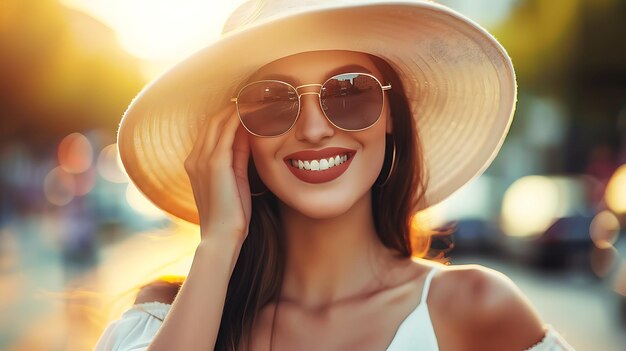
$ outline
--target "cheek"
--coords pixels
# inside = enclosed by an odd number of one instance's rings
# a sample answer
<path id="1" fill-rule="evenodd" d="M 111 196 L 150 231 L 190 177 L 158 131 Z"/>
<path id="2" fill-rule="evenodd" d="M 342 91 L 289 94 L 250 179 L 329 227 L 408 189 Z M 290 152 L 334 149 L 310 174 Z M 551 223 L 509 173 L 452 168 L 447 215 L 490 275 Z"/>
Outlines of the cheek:
<path id="1" fill-rule="evenodd" d="M 389 99 L 385 98 L 383 111 L 382 112 L 383 116 L 381 116 L 381 119 L 384 119 L 385 131 L 386 133 L 391 134 L 392 134 L 393 128 L 393 123 L 390 111 L 389 102 L 390 104 Z"/>
<path id="2" fill-rule="evenodd" d="M 250 136 L 250 156 L 253 158 L 256 169 L 262 168 L 263 164 L 265 164 L 264 160 L 266 159 L 269 151 L 266 145 L 256 137 Z"/>
<path id="3" fill-rule="evenodd" d="M 360 175 L 359 177 L 355 177 L 355 179 L 362 181 L 363 185 L 372 186 L 379 175 L 383 166 L 385 157 L 386 133 L 386 127 L 384 121 L 380 121 L 384 122 L 364 132 L 359 136 L 358 140 L 362 147 L 360 158 L 357 169 L 353 169 L 355 173 Z"/>
<path id="4" fill-rule="evenodd" d="M 378 133 L 376 137 L 370 142 L 366 144 L 369 149 L 367 153 L 368 158 L 365 163 L 371 167 L 371 175 L 369 178 L 373 178 L 372 182 L 377 178 L 383 166 L 385 155 L 385 134 L 384 129 L 382 132 Z"/>
<path id="5" fill-rule="evenodd" d="M 385 109 L 383 111 L 383 115 L 380 120 L 375 127 L 371 129 L 372 135 L 369 136 L 369 145 L 377 150 L 372 153 L 377 155 L 376 157 L 380 159 L 381 165 L 385 155 L 386 138 L 389 133 L 389 135 L 393 134 L 392 132 L 392 121 L 388 111 L 388 105 L 385 105 Z"/>
<path id="6" fill-rule="evenodd" d="M 271 166 L 277 163 L 275 157 L 278 146 L 272 139 L 260 138 L 254 136 L 250 136 L 249 143 L 250 143 L 251 155 L 253 159 L 255 167 L 260 178 L 266 185 L 269 181 L 273 171 Z"/>

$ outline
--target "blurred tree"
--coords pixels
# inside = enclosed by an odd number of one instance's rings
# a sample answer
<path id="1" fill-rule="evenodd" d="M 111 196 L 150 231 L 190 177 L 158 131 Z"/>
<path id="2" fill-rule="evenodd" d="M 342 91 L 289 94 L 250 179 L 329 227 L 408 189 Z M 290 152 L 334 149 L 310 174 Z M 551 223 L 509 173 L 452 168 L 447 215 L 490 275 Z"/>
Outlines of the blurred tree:
<path id="1" fill-rule="evenodd" d="M 52 0 L 3 0 L 0 4 L 0 84 L 0 146 L 18 139 L 25 141 L 34 146 L 46 147 L 68 133 L 94 128 L 109 129 L 114 136 L 120 118 L 128 103 L 144 83 L 140 73 L 138 61 L 120 49 L 112 30 L 86 14 L 66 8 Z"/>
<path id="2" fill-rule="evenodd" d="M 575 0 L 525 0 L 517 3 L 509 19 L 492 30 L 507 49 L 515 64 L 521 96 L 517 114 L 521 117 L 528 113 L 528 105 L 524 103 L 524 94 L 545 96 L 553 99 L 566 107 L 569 123 L 568 137 L 561 154 L 565 159 L 562 169 L 551 171 L 570 172 L 583 172 L 595 148 L 606 146 L 616 155 L 620 138 L 617 126 L 617 116 L 626 104 L 626 41 L 622 40 L 626 19 L 626 0 L 599 0 L 595 1 Z M 516 120 L 512 127 L 512 134 L 516 134 L 521 122 Z"/>
<path id="3" fill-rule="evenodd" d="M 524 89 L 530 89 L 544 93 L 549 93 L 568 85 L 568 74 L 577 64 L 572 55 L 576 50 L 578 39 L 575 34 L 579 25 L 582 4 L 582 0 L 555 0 L 551 1 L 533 0 L 527 0 L 518 3 L 510 18 L 493 30 L 495 36 L 500 38 L 511 57 L 515 65 L 519 86 Z"/>
<path id="4" fill-rule="evenodd" d="M 580 44 L 574 54 L 578 63 L 577 70 L 572 72 L 573 82 L 568 101 L 573 111 L 575 125 L 580 132 L 580 137 L 573 141 L 584 145 L 587 162 L 591 162 L 598 150 L 607 148 L 610 153 L 610 161 L 617 167 L 617 155 L 621 137 L 618 125 L 619 114 L 626 106 L 626 41 L 623 36 L 626 29 L 626 1 L 620 0 L 584 1 L 583 14 L 581 21 L 581 27 L 578 33 Z M 573 162 L 572 170 L 577 171 L 579 167 Z"/>

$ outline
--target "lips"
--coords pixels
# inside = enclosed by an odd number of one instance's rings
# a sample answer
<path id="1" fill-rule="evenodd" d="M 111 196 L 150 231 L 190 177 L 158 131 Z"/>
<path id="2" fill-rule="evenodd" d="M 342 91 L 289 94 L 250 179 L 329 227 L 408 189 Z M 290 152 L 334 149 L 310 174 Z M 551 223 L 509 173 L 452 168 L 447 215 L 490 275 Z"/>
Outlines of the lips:
<path id="1" fill-rule="evenodd" d="M 327 182 L 335 179 L 345 172 L 349 166 L 357 150 L 337 147 L 331 147 L 320 150 L 307 150 L 301 151 L 287 155 L 284 159 L 284 163 L 293 174 L 302 181 L 315 184 Z M 302 169 L 292 166 L 291 160 L 315 160 L 326 159 L 338 155 L 340 156 L 347 155 L 347 161 L 324 170 L 314 171 Z"/>

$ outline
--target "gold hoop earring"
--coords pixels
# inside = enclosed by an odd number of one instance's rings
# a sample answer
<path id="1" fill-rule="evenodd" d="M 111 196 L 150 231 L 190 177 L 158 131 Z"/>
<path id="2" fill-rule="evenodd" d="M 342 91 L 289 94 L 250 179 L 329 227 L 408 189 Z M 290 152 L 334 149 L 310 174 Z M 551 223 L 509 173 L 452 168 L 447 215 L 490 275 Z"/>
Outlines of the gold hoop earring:
<path id="1" fill-rule="evenodd" d="M 379 183 L 378 178 L 375 184 L 376 186 L 380 187 L 384 187 L 390 178 L 390 177 L 393 172 L 395 164 L 396 150 L 395 139 L 393 139 L 393 135 L 389 134 L 391 138 L 393 147 L 391 163 L 388 174 L 387 175 L 382 183 Z M 384 165 L 388 162 L 383 162 L 383 167 L 384 169 Z M 385 157 L 385 161 L 388 159 L 386 158 Z M 380 180 L 380 176 L 379 174 L 379 178 Z"/>
<path id="2" fill-rule="evenodd" d="M 268 189 L 266 187 L 263 191 L 259 192 L 252 192 L 252 188 L 251 191 L 251 195 L 252 197 L 256 197 L 261 196 L 267 193 Z"/>
<path id="3" fill-rule="evenodd" d="M 256 197 L 264 195 L 268 190 L 258 174 L 254 165 L 252 157 L 250 157 L 248 165 L 248 176 L 250 191 L 251 196 Z M 254 185 L 258 185 L 262 186 L 263 190 L 255 191 L 257 190 L 253 189 Z"/>

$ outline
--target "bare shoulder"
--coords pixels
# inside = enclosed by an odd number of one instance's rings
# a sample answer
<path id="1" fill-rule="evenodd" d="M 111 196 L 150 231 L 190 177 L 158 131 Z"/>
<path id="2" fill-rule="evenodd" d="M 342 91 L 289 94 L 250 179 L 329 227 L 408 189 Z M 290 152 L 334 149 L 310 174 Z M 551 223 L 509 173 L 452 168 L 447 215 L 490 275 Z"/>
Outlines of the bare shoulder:
<path id="1" fill-rule="evenodd" d="M 141 287 L 134 302 L 135 304 L 151 302 L 159 302 L 168 304 L 172 304 L 175 298 L 178 293 L 185 278 L 176 276 L 177 277 L 163 277 L 153 281 Z"/>
<path id="2" fill-rule="evenodd" d="M 440 320 L 447 324 L 448 333 L 458 336 L 458 344 L 464 345 L 462 349 L 487 351 L 491 350 L 506 351 L 519 351 L 527 349 L 541 340 L 545 333 L 543 323 L 530 302 L 512 280 L 501 272 L 480 265 L 470 264 L 471 265 L 446 266 L 434 277 L 429 304 L 439 316 Z"/>

